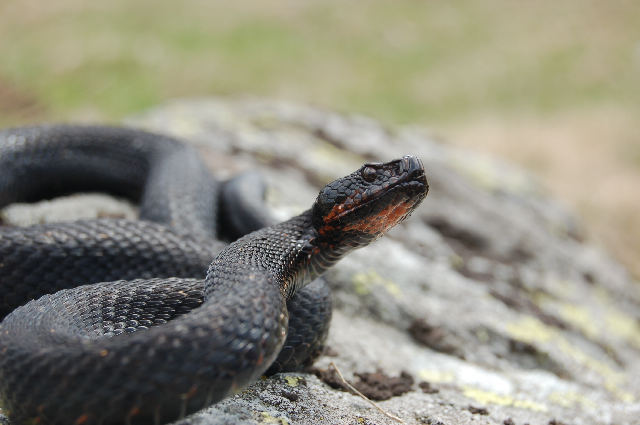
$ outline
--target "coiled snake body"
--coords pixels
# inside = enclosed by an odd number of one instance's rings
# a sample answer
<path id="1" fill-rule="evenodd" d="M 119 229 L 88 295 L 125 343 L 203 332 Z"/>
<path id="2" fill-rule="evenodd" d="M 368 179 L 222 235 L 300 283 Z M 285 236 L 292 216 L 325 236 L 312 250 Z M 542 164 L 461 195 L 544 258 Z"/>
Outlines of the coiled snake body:
<path id="1" fill-rule="evenodd" d="M 42 126 L 0 131 L 0 207 L 16 202 L 28 202 L 72 192 L 100 190 L 132 199 L 140 203 L 140 220 L 104 219 L 31 226 L 27 228 L 0 227 L 0 320 L 0 405 L 15 424 L 163 424 L 210 405 L 255 380 L 271 366 L 273 372 L 302 366 L 316 357 L 326 335 L 331 310 L 326 285 L 310 282 L 351 250 L 366 245 L 409 215 L 425 196 L 428 188 L 421 161 L 411 156 L 383 164 L 370 164 L 322 188 L 312 208 L 289 220 L 257 230 L 226 246 L 215 240 L 219 222 L 230 222 L 244 195 L 225 195 L 192 148 L 168 137 L 137 130 L 110 127 Z M 260 212 L 250 213 L 256 227 L 265 222 Z"/>

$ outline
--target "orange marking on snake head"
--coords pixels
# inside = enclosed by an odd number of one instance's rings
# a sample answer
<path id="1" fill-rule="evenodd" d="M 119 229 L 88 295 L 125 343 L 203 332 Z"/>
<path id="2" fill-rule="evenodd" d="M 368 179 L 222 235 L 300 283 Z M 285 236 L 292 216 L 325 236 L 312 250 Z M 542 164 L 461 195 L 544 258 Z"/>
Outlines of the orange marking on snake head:
<path id="1" fill-rule="evenodd" d="M 81 425 L 87 422 L 89 418 L 89 415 L 87 414 L 83 414 L 75 420 L 74 425 Z"/>
<path id="2" fill-rule="evenodd" d="M 327 224 L 328 225 L 324 225 L 318 229 L 318 233 L 321 235 L 325 235 L 335 230 L 335 227 Z"/>
<path id="3" fill-rule="evenodd" d="M 329 222 L 343 214 L 345 211 L 345 205 L 343 204 L 338 204 L 334 206 L 324 218 L 324 222 Z"/>
<path id="4" fill-rule="evenodd" d="M 356 189 L 343 203 L 339 203 L 333 206 L 331 210 L 325 215 L 324 220 L 325 223 L 328 223 L 345 214 L 352 210 L 360 204 L 362 204 L 366 197 L 360 189 Z"/>
<path id="5" fill-rule="evenodd" d="M 356 230 L 364 233 L 375 234 L 385 232 L 403 220 L 411 210 L 412 206 L 411 202 L 404 202 L 400 204 L 392 204 L 383 209 L 376 215 L 371 217 L 366 220 L 359 221 L 345 227 L 344 230 Z"/>

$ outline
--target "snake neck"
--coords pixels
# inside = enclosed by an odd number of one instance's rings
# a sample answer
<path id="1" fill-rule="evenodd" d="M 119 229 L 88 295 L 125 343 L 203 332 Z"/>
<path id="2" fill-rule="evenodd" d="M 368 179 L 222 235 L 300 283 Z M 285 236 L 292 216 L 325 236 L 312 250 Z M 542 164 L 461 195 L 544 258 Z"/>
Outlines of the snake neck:
<path id="1" fill-rule="evenodd" d="M 240 284 L 247 279 L 255 279 L 258 274 L 277 285 L 285 298 L 289 299 L 296 291 L 309 283 L 334 264 L 354 247 L 335 243 L 319 235 L 312 222 L 312 211 L 308 210 L 284 222 L 258 230 L 237 240 L 220 253 L 210 266 L 206 281 L 213 283 L 212 288 L 219 282 L 232 276 L 235 283 Z M 211 291 L 206 289 L 207 295 Z"/>

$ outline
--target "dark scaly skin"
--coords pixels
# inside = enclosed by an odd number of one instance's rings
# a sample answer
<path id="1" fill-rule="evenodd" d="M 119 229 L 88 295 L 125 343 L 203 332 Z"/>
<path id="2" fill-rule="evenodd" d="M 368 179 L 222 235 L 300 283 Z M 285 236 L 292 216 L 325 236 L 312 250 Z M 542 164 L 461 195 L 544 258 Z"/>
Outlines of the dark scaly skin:
<path id="1" fill-rule="evenodd" d="M 60 291 L 31 302 L 9 314 L 0 325 L 0 398 L 14 423 L 78 424 L 164 423 L 186 415 L 221 399 L 256 379 L 273 363 L 285 341 L 288 319 L 287 301 L 297 298 L 296 292 L 350 251 L 370 243 L 391 227 L 406 218 L 427 194 L 427 183 L 418 159 L 406 157 L 386 164 L 371 164 L 330 184 L 321 191 L 312 209 L 285 222 L 256 231 L 229 245 L 211 262 L 205 280 L 172 278 L 120 281 L 87 285 Z M 59 193 L 66 191 L 60 184 L 23 183 L 19 177 L 0 182 L 3 191 L 25 190 L 29 195 L 4 194 L 3 203 L 38 198 L 43 191 Z M 159 182 L 152 197 L 144 182 L 132 197 L 138 196 L 144 205 L 153 204 L 149 199 L 169 193 L 164 187 L 173 183 Z M 163 169 L 144 154 L 136 166 L 147 168 L 133 179 L 160 178 L 152 170 Z M 9 238 L 0 233 L 0 255 L 9 256 L 2 244 L 7 240 L 10 251 L 19 235 Z M 180 224 L 174 234 L 193 234 L 194 225 L 170 218 Z M 102 230 L 111 248 L 120 244 L 106 225 Z M 46 164 L 35 163 L 30 171 L 47 174 Z M 50 229 L 41 234 L 40 245 L 49 243 L 52 237 Z M 168 216 L 150 210 L 149 218 L 162 222 Z M 70 171 L 62 169 L 64 183 L 71 182 Z M 120 176 L 110 176 L 104 186 L 111 186 Z M 110 131 L 70 129 L 86 134 Z M 144 251 L 142 257 L 153 263 L 154 256 Z M 93 179 L 101 176 L 89 169 L 86 174 Z M 110 223 L 117 228 L 126 224 L 117 220 Z M 5 153 L 0 146 L 0 166 Z M 61 138 L 69 128 L 62 127 Z M 201 241 L 199 234 L 193 243 Z"/>
<path id="2" fill-rule="evenodd" d="M 202 237 L 216 237 L 217 200 L 219 188 L 197 152 L 173 138 L 138 130 L 114 127 L 86 126 L 63 126 L 40 126 L 0 131 L 0 207 L 17 202 L 31 202 L 71 193 L 86 191 L 101 191 L 124 197 L 140 203 L 140 218 L 171 226 L 176 231 Z"/>
<path id="3" fill-rule="evenodd" d="M 204 277 L 207 267 L 224 245 L 213 241 L 204 242 L 200 239 L 177 233 L 170 228 L 152 222 L 117 219 L 102 219 L 40 225 L 26 228 L 12 227 L 0 228 L 0 320 L 13 310 L 27 301 L 43 295 L 82 284 L 109 281 L 159 277 Z"/>

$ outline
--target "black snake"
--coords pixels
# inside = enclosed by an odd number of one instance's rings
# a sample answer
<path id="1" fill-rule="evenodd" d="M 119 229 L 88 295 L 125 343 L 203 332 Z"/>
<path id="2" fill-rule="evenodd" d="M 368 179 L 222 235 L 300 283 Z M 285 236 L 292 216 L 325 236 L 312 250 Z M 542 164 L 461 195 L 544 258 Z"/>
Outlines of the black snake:
<path id="1" fill-rule="evenodd" d="M 0 320 L 0 405 L 15 424 L 163 424 L 210 405 L 255 380 L 271 366 L 271 371 L 286 370 L 310 363 L 318 354 L 327 332 L 330 306 L 326 285 L 309 283 L 351 250 L 369 244 L 394 225 L 408 217 L 429 190 L 421 162 L 410 155 L 387 163 L 368 164 L 322 189 L 311 209 L 282 223 L 261 228 L 225 246 L 215 238 L 247 232 L 266 223 L 262 211 L 240 211 L 242 205 L 253 202 L 231 185 L 224 187 L 211 176 L 195 150 L 171 138 L 138 130 L 112 127 L 40 126 L 0 131 L 0 207 L 16 202 L 31 202 L 72 192 L 102 191 L 134 200 L 140 204 L 140 220 L 102 219 L 22 227 L 0 226 Z M 243 228 L 233 220 L 245 215 L 251 223 Z"/>

